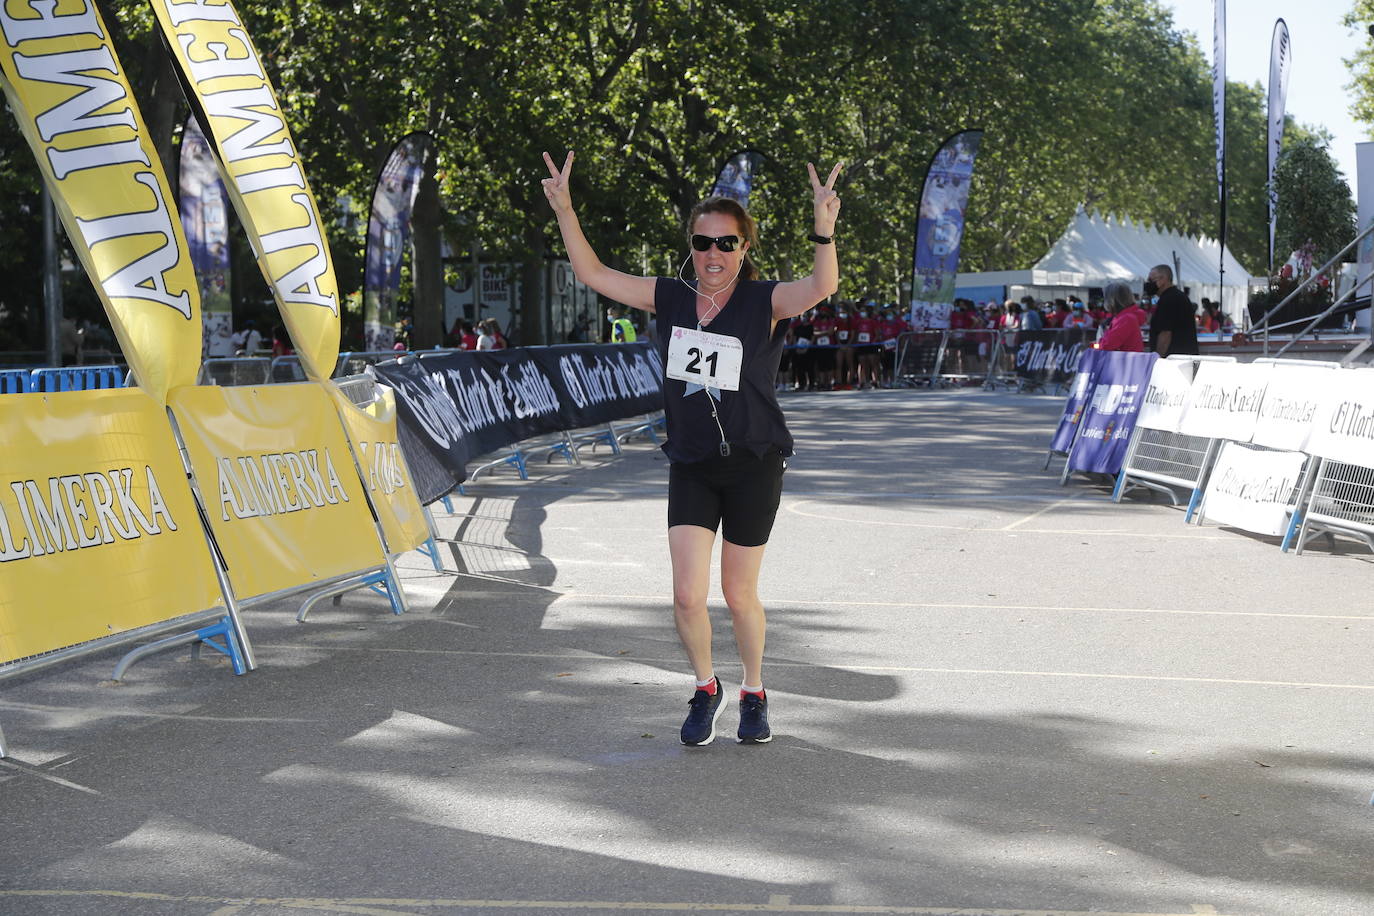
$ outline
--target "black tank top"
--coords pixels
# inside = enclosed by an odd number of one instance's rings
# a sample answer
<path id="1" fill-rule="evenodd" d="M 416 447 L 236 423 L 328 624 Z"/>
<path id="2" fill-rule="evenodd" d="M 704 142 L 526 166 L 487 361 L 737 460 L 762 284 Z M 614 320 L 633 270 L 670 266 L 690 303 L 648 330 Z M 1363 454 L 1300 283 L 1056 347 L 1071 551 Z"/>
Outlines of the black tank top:
<path id="1" fill-rule="evenodd" d="M 772 316 L 772 292 L 778 281 L 741 281 L 718 313 L 702 330 L 737 338 L 742 342 L 743 356 L 739 391 L 721 390 L 716 408 L 726 440 L 735 448 L 745 447 L 759 456 L 776 447 L 785 457 L 793 454 L 793 440 L 776 397 L 775 384 L 788 322 L 775 322 Z M 686 396 L 686 383 L 665 377 L 663 383 L 667 436 L 663 451 L 673 462 L 688 463 L 719 456 L 721 432 L 711 414 L 710 394 L 701 388 Z M 655 315 L 659 355 L 666 368 L 670 338 L 673 327 L 696 328 L 695 292 L 676 278 L 656 278 Z"/>

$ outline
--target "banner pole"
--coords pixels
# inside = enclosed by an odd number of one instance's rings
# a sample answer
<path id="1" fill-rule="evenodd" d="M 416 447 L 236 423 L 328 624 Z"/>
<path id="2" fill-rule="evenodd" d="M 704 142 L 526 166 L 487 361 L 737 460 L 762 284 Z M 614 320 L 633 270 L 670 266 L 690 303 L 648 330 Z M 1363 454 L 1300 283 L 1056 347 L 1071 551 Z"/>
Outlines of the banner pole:
<path id="1" fill-rule="evenodd" d="M 44 256 L 43 294 L 46 320 L 45 339 L 46 358 L 48 365 L 59 368 L 62 364 L 60 329 L 63 313 L 58 255 L 57 250 L 55 208 L 51 192 L 46 181 L 42 183 L 42 196 Z"/>
<path id="2" fill-rule="evenodd" d="M 188 449 L 175 416 L 169 406 L 166 413 L 187 477 L 204 535 L 211 552 L 213 565 L 232 631 L 232 638 L 237 644 L 246 671 L 254 671 L 257 666 L 250 640 L 244 626 L 234 590 L 227 571 L 227 563 L 212 530 L 204 498 L 196 477 Z"/>

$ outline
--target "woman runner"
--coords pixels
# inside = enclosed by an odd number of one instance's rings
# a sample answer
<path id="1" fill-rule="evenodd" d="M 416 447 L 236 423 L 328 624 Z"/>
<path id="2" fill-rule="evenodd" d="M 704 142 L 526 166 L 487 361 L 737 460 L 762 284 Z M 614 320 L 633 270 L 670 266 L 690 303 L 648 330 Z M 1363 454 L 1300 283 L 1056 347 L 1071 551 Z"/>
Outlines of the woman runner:
<path id="1" fill-rule="evenodd" d="M 686 260 L 675 278 L 637 277 L 604 266 L 584 237 L 570 199 L 569 177 L 574 155 L 570 150 L 561 171 L 547 152 L 543 154 L 550 176 L 542 181 L 578 280 L 611 299 L 654 314 L 665 375 L 663 382 L 668 439 L 663 448 L 670 460 L 668 522 L 676 627 L 697 682 L 679 738 L 686 745 L 707 745 L 714 739 L 724 693 L 712 663 L 712 632 L 706 604 L 716 529 L 722 528 L 721 581 L 744 671 L 737 738 L 742 743 L 766 743 L 772 739 L 762 675 L 766 615 L 757 595 L 758 572 L 780 499 L 782 476 L 793 445 L 773 389 L 788 320 L 834 294 L 838 286 L 838 266 L 832 237 L 841 202 L 833 187 L 842 165 L 836 164 L 823 184 L 808 162 L 813 195 L 813 273 L 793 282 L 761 281 L 747 253 L 757 244 L 755 221 L 736 200 L 713 196 L 695 206 L 687 222 L 694 281 L 685 279 Z"/>

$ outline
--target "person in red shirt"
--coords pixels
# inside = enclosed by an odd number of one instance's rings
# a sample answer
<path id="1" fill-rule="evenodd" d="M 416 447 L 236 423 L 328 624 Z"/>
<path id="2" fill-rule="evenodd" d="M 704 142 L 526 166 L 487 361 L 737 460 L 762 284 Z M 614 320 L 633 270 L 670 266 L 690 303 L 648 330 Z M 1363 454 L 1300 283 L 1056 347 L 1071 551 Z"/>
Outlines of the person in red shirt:
<path id="1" fill-rule="evenodd" d="M 1105 288 L 1106 304 L 1112 308 L 1113 314 L 1110 324 L 1097 346 L 1100 350 L 1139 352 L 1144 350 L 1142 328 L 1147 319 L 1144 311 L 1135 301 L 1129 286 L 1125 282 L 1114 281 Z"/>
<path id="2" fill-rule="evenodd" d="M 453 334 L 457 339 L 458 348 L 465 350 L 475 350 L 477 347 L 477 336 L 474 331 L 472 324 L 468 321 L 464 319 L 460 319 L 455 325 Z"/>
<path id="3" fill-rule="evenodd" d="M 852 329 L 857 304 L 840 301 L 835 319 L 835 341 L 838 346 L 836 351 L 835 384 L 836 390 L 850 390 L 853 386 L 855 370 L 855 353 Z"/>
<path id="4" fill-rule="evenodd" d="M 816 376 L 817 390 L 833 390 L 835 382 L 837 327 L 834 311 L 829 305 L 820 305 L 816 311 L 816 316 L 813 322 L 813 366 Z"/>
<path id="5" fill-rule="evenodd" d="M 862 390 L 867 387 L 877 388 L 879 383 L 879 373 L 878 356 L 880 348 L 879 340 L 880 322 L 874 315 L 872 302 L 865 302 L 859 306 L 857 315 L 851 320 L 852 340 L 856 347 L 856 354 L 858 361 L 858 388 Z"/>
<path id="6" fill-rule="evenodd" d="M 1069 304 L 1063 299 L 1056 299 L 1054 309 L 1045 317 L 1045 324 L 1046 328 L 1060 328 L 1064 327 L 1064 321 L 1071 315 Z"/>

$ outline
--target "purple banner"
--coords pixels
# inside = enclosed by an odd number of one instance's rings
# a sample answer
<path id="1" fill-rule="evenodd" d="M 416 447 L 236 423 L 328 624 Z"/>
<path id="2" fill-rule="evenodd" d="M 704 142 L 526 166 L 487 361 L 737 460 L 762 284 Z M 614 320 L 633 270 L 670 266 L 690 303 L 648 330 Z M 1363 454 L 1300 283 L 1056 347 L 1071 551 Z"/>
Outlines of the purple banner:
<path id="1" fill-rule="evenodd" d="M 413 133 L 403 138 L 393 149 L 379 175 L 374 192 L 367 233 L 363 298 L 365 349 L 375 351 L 391 349 L 395 339 L 396 306 L 400 287 L 402 260 L 409 241 L 412 208 L 419 187 L 432 138 L 426 133 Z"/>
<path id="2" fill-rule="evenodd" d="M 187 118 L 183 129 L 179 161 L 179 212 L 201 294 L 203 334 L 203 355 L 207 357 L 234 356 L 228 227 L 228 197 L 208 142 L 193 114 Z"/>
<path id="3" fill-rule="evenodd" d="M 1073 444 L 1068 464 L 1070 470 L 1114 474 L 1120 471 L 1135 422 L 1148 387 L 1154 363 L 1158 358 L 1156 354 L 1118 351 L 1098 351 L 1097 377 L 1081 422 L 1081 430 Z"/>
<path id="4" fill-rule="evenodd" d="M 710 196 L 722 196 L 734 199 L 747 209 L 753 186 L 754 178 L 764 159 L 761 153 L 750 150 L 743 150 L 731 157 L 722 167 L 712 188 Z"/>
<path id="5" fill-rule="evenodd" d="M 1053 452 L 1068 454 L 1073 444 L 1077 430 L 1094 387 L 1097 381 L 1098 367 L 1101 357 L 1105 351 L 1094 349 L 1087 349 L 1081 356 L 1078 362 L 1077 370 L 1059 423 L 1049 448 Z"/>
<path id="6" fill-rule="evenodd" d="M 967 130 L 956 134 L 947 140 L 933 158 L 925 178 L 918 218 L 913 258 L 913 277 L 911 293 L 912 323 L 916 328 L 943 328 L 949 326 L 949 315 L 954 298 L 966 208 L 975 160 L 982 137 L 982 130 Z"/>

